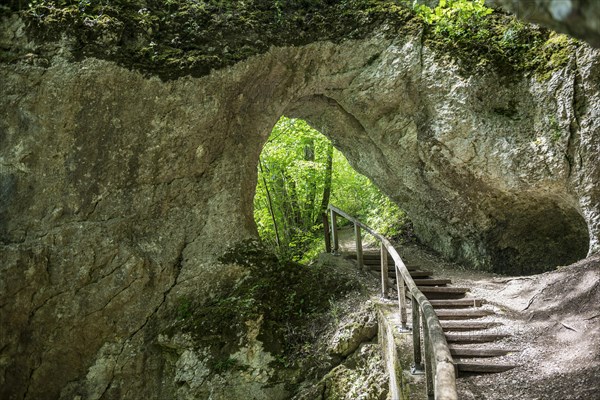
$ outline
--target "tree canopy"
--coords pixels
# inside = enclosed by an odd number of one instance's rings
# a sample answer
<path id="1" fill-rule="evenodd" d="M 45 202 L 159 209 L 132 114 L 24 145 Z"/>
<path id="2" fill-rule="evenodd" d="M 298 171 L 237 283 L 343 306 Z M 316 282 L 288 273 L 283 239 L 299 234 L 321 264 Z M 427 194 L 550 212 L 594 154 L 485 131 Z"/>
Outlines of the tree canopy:
<path id="1" fill-rule="evenodd" d="M 274 128 L 268 141 L 264 147 L 259 162 L 259 178 L 254 202 L 255 208 L 255 218 L 261 238 L 277 250 L 284 257 L 299 260 L 307 260 L 323 249 L 322 214 L 330 202 L 352 214 L 363 219 L 377 229 L 388 235 L 396 235 L 403 229 L 406 222 L 405 214 L 377 188 L 369 179 L 353 170 L 341 152 L 335 149 L 329 140 L 302 120 L 282 117 Z"/>

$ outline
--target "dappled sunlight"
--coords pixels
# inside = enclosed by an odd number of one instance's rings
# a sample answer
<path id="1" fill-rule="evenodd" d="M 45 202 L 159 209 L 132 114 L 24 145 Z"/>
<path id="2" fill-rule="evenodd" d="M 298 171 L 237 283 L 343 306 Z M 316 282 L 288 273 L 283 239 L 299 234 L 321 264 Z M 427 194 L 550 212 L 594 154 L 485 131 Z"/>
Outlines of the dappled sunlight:
<path id="1" fill-rule="evenodd" d="M 406 222 L 406 216 L 395 204 L 379 191 L 369 179 L 354 170 L 340 151 L 334 148 L 331 141 L 312 127 L 305 120 L 281 117 L 273 129 L 261 153 L 258 168 L 258 179 L 254 201 L 254 216 L 261 239 L 285 258 L 303 261 L 308 261 L 324 249 L 322 234 L 322 216 L 328 204 L 335 204 L 364 219 L 370 224 L 385 233 L 393 235 L 399 233 Z"/>

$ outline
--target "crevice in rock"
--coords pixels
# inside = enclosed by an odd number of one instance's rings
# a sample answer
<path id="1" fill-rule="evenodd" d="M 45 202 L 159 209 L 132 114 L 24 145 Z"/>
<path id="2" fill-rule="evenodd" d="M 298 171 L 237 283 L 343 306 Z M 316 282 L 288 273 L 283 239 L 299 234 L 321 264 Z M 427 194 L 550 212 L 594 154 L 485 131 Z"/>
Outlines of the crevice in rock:
<path id="1" fill-rule="evenodd" d="M 569 136 L 567 142 L 567 147 L 565 155 L 568 165 L 568 177 L 570 178 L 573 174 L 575 168 L 581 168 L 581 160 L 579 160 L 579 165 L 575 165 L 576 160 L 577 150 L 579 147 L 579 133 L 581 126 L 581 120 L 580 116 L 583 111 L 583 108 L 585 103 L 583 83 L 577 57 L 574 57 L 574 65 L 573 92 L 571 104 L 573 115 L 569 125 Z"/>
<path id="2" fill-rule="evenodd" d="M 105 395 L 110 389 L 112 387 L 115 375 L 115 370 L 119 359 L 123 353 L 126 345 L 126 341 L 123 341 L 118 355 L 116 356 L 116 360 L 113 364 L 111 370 L 110 377 L 102 393 L 99 397 L 99 399 L 103 399 Z M 123 363 L 121 366 L 121 373 L 122 371 Z"/>

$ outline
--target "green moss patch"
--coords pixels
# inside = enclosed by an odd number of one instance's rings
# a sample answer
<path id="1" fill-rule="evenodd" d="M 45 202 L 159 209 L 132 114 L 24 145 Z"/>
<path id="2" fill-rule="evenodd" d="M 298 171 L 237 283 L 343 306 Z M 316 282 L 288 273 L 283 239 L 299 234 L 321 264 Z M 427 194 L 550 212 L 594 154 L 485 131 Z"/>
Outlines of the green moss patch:
<path id="1" fill-rule="evenodd" d="M 282 364 L 287 364 L 306 346 L 307 328 L 314 325 L 314 321 L 330 311 L 331 303 L 350 292 L 361 288 L 361 283 L 322 264 L 310 266 L 280 261 L 256 241 L 246 241 L 229 250 L 220 260 L 225 263 L 234 263 L 247 268 L 248 274 L 226 294 L 205 304 L 200 304 L 189 298 L 181 299 L 174 313 L 174 322 L 166 334 L 170 336 L 176 333 L 190 333 L 198 347 L 211 348 L 216 370 L 228 366 L 229 355 L 233 354 L 243 343 L 253 321 L 261 321 L 260 333 L 258 337 L 266 349 Z"/>
<path id="2" fill-rule="evenodd" d="M 534 25 L 521 22 L 513 16 L 498 12 L 484 6 L 483 1 L 447 0 L 434 9 L 424 6 L 418 7 L 416 11 L 425 24 L 424 39 L 428 46 L 455 59 L 466 74 L 471 75 L 490 69 L 504 76 L 515 77 L 525 74 L 532 74 L 540 81 L 549 79 L 553 72 L 565 67 L 573 55 L 579 43 L 575 40 L 568 37 Z"/>
<path id="3" fill-rule="evenodd" d="M 540 80 L 546 80 L 557 70 L 566 66 L 579 42 L 536 26 L 522 23 L 512 16 L 486 8 L 481 1 L 447 0 L 434 9 L 422 5 L 413 10 L 411 1 L 371 0 L 318 1 L 314 0 L 50 0 L 35 0 L 28 2 L 13 0 L 3 12 L 19 12 L 27 23 L 31 35 L 41 42 L 52 41 L 66 35 L 74 40 L 73 54 L 78 58 L 90 56 L 114 61 L 124 66 L 167 79 L 174 79 L 183 75 L 201 76 L 265 52 L 272 46 L 298 46 L 317 41 L 339 41 L 366 37 L 378 27 L 385 27 L 387 36 L 418 35 L 421 31 L 426 45 L 458 61 L 462 70 L 468 75 L 491 69 L 505 76 L 533 74 Z M 18 60 L 3 48 L 0 61 Z"/>
<path id="4" fill-rule="evenodd" d="M 74 52 L 78 57 L 91 56 L 116 61 L 123 65 L 169 79 L 185 75 L 202 76 L 215 69 L 234 64 L 251 56 L 266 52 L 270 46 L 288 46 L 301 45 L 320 40 L 338 41 L 343 39 L 364 37 L 384 22 L 393 27 L 402 27 L 413 18 L 413 13 L 390 0 L 356 0 L 332 1 L 298 0 L 59 0 L 33 0 L 29 6 L 13 1 L 12 8 L 19 11 L 26 20 L 34 36 L 42 40 L 54 40 L 66 33 L 77 41 Z"/>

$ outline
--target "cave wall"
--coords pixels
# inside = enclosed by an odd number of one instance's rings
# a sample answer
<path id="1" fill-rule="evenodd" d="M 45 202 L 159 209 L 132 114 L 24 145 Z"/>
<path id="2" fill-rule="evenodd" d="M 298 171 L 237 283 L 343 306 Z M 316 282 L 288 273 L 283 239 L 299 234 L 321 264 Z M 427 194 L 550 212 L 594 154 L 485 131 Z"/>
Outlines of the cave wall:
<path id="1" fill-rule="evenodd" d="M 516 15 L 520 18 L 531 22 L 543 25 L 559 32 L 563 32 L 586 41 L 588 43 L 597 48 L 600 47 L 600 5 L 597 1 L 579 0 L 531 0 L 526 2 L 519 0 L 486 0 L 486 5 L 495 7 L 499 7 L 509 11 Z"/>
<path id="2" fill-rule="evenodd" d="M 598 53 L 582 45 L 566 69 L 559 70 L 546 83 L 525 77 L 502 77 L 491 73 L 466 77 L 452 61 L 423 46 L 419 37 L 383 38 L 375 32 L 371 38 L 334 44 L 322 42 L 300 47 L 272 48 L 268 53 L 201 78 L 183 78 L 166 82 L 93 58 L 76 61 L 58 47 L 48 66 L 25 60 L 0 66 L 0 312 L 0 398 L 185 398 L 190 383 L 175 373 L 177 362 L 169 359 L 157 339 L 182 295 L 208 299 L 241 274 L 235 267 L 214 261 L 228 245 L 256 235 L 251 212 L 258 156 L 271 128 L 282 114 L 304 118 L 329 137 L 357 170 L 368 176 L 410 214 L 420 239 L 451 258 L 464 260 L 477 268 L 529 273 L 549 265 L 531 269 L 529 263 L 565 244 L 560 232 L 566 232 L 574 254 L 549 258 L 563 262 L 600 250 L 599 77 Z M 539 236 L 523 247 L 524 228 L 542 223 Z M 12 25 L 11 38 L 17 37 L 18 25 Z"/>

